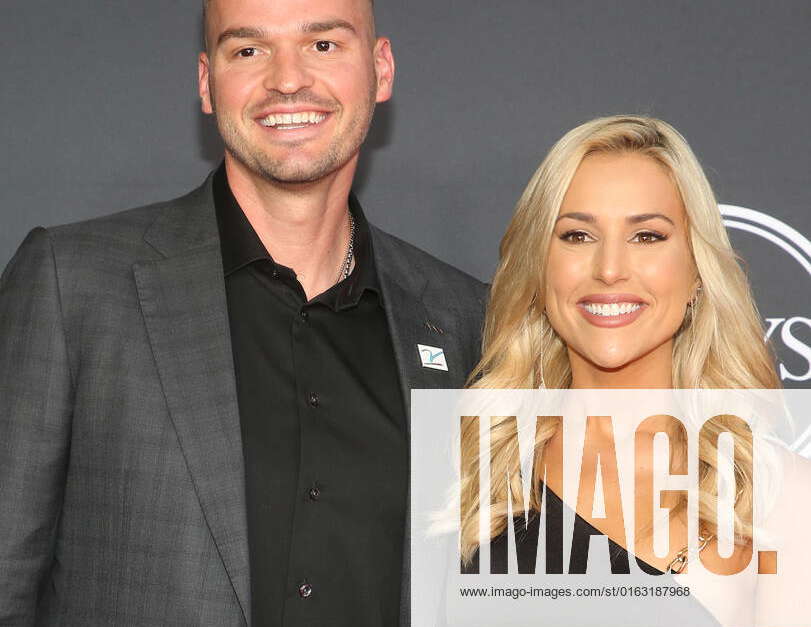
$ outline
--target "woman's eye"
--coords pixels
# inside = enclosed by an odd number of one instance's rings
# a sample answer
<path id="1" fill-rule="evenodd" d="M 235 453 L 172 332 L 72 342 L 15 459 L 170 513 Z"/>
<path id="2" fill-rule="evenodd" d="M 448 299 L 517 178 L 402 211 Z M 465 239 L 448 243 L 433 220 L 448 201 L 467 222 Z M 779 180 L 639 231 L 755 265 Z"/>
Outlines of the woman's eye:
<path id="1" fill-rule="evenodd" d="M 572 243 L 583 243 L 587 242 L 591 240 L 589 234 L 584 231 L 578 230 L 574 230 L 563 233 L 560 237 L 561 240 Z"/>
<path id="2" fill-rule="evenodd" d="M 334 51 L 335 47 L 335 43 L 328 41 L 319 41 L 315 43 L 315 47 L 318 52 L 329 52 Z"/>
<path id="3" fill-rule="evenodd" d="M 634 241 L 645 244 L 648 244 L 666 240 L 666 236 L 652 231 L 643 231 L 635 235 L 632 241 Z"/>

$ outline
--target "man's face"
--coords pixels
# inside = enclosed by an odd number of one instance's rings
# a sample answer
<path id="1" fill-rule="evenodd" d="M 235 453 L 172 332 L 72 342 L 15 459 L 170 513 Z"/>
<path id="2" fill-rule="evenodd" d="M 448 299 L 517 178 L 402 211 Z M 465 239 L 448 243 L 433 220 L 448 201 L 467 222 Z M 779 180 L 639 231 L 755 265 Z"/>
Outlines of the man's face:
<path id="1" fill-rule="evenodd" d="M 206 37 L 209 51 L 199 56 L 199 89 L 204 113 L 214 113 L 228 153 L 245 168 L 269 181 L 280 183 L 305 183 L 317 181 L 345 167 L 354 167 L 360 147 L 370 126 L 375 104 L 390 99 L 394 67 L 388 39 L 375 39 L 370 0 L 212 0 L 207 11 Z"/>

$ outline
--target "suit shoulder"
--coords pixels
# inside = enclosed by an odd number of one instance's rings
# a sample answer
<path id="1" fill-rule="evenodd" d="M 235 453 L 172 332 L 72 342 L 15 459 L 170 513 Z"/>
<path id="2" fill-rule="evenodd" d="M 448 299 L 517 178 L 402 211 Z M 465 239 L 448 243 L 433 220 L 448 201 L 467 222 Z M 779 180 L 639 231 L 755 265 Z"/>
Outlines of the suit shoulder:
<path id="1" fill-rule="evenodd" d="M 401 263 L 407 269 L 416 266 L 434 283 L 442 284 L 443 288 L 454 292 L 473 293 L 481 301 L 485 301 L 489 286 L 481 281 L 459 269 L 439 259 L 414 245 L 375 227 L 371 227 L 373 231 L 375 245 L 383 247 L 393 263 Z"/>
<path id="2" fill-rule="evenodd" d="M 98 239 L 106 240 L 135 239 L 140 238 L 162 211 L 179 201 L 181 198 L 158 202 L 118 211 L 89 219 L 46 227 L 54 241 L 64 242 L 76 239 L 89 240 Z"/>
<path id="3" fill-rule="evenodd" d="M 160 202 L 148 205 L 132 208 L 101 216 L 75 222 L 49 226 L 47 230 L 56 248 L 66 248 L 71 249 L 78 246 L 93 248 L 121 249 L 122 244 L 125 250 L 133 243 L 142 241 L 142 236 L 167 203 Z"/>
<path id="4" fill-rule="evenodd" d="M 129 263 L 146 254 L 148 256 L 153 252 L 146 243 L 144 237 L 147 232 L 160 216 L 172 209 L 189 205 L 197 200 L 205 185 L 176 198 L 144 205 L 81 221 L 47 227 L 56 255 L 64 260 L 75 261 L 80 258 L 95 258 L 99 260 L 118 260 Z"/>

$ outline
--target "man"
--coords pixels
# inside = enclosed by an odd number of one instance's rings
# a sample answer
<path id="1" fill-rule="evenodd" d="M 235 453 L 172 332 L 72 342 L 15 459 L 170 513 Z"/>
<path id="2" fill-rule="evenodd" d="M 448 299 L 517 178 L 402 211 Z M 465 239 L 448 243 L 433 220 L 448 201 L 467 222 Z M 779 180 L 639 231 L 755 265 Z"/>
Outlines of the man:
<path id="1" fill-rule="evenodd" d="M 460 387 L 476 361 L 485 286 L 367 223 L 350 187 L 375 104 L 390 98 L 395 68 L 389 40 L 375 37 L 371 0 L 209 0 L 206 9 L 206 53 L 200 54 L 199 81 L 203 111 L 215 114 L 226 147 L 224 164 L 197 189 L 182 198 L 78 224 L 31 231 L 2 276 L 0 298 L 0 623 L 17 625 L 391 625 L 408 623 L 408 403 L 411 388 Z"/>

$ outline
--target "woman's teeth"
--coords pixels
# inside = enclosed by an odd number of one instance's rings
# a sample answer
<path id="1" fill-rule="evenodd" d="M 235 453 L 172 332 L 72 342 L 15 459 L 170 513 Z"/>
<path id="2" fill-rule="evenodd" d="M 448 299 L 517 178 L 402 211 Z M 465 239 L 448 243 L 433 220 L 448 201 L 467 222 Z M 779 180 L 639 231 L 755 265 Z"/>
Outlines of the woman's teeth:
<path id="1" fill-rule="evenodd" d="M 616 316 L 631 313 L 639 309 L 642 305 L 639 303 L 613 303 L 607 304 L 585 303 L 584 307 L 590 314 L 601 316 Z"/>
<path id="2" fill-rule="evenodd" d="M 299 112 L 301 113 L 283 114 L 271 114 L 259 121 L 263 126 L 270 127 L 285 128 L 294 127 L 299 128 L 305 125 L 312 124 L 317 124 L 323 121 L 326 117 L 326 113 L 312 112 Z"/>

